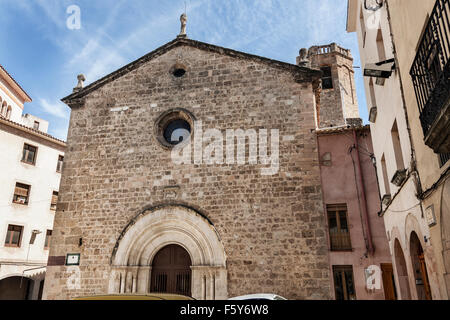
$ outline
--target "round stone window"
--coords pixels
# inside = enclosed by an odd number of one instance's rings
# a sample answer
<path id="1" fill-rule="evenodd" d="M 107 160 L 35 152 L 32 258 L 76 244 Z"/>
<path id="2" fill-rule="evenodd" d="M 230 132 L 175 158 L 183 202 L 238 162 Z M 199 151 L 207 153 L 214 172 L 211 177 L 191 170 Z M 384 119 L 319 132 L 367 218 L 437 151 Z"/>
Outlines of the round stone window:
<path id="1" fill-rule="evenodd" d="M 170 68 L 169 72 L 176 78 L 181 78 L 185 75 L 187 71 L 187 67 L 184 65 L 178 62 L 177 62 Z"/>
<path id="2" fill-rule="evenodd" d="M 182 119 L 175 119 L 167 124 L 164 130 L 163 134 L 165 141 L 172 145 L 176 145 L 180 143 L 189 139 L 191 131 L 191 126 L 186 120 Z"/>
<path id="3" fill-rule="evenodd" d="M 176 109 L 165 112 L 157 119 L 155 128 L 156 130 L 155 134 L 158 140 L 164 147 L 171 148 L 178 145 L 182 145 L 188 143 L 190 139 L 193 132 L 193 126 L 194 118 L 192 114 L 188 111 L 183 109 Z"/>

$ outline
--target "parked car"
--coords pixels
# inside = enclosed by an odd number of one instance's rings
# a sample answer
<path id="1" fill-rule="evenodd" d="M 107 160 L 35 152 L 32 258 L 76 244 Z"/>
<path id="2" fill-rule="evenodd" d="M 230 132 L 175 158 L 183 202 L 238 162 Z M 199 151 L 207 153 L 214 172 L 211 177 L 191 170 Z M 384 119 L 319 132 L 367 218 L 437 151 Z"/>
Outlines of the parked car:
<path id="1" fill-rule="evenodd" d="M 271 294 L 262 293 L 258 294 L 251 294 L 239 296 L 227 299 L 230 300 L 287 300 L 287 299 L 281 296 L 275 294 Z"/>
<path id="2" fill-rule="evenodd" d="M 147 294 L 113 294 L 99 295 L 80 297 L 75 298 L 72 300 L 196 300 L 191 297 L 176 294 L 158 293 L 151 293 Z"/>

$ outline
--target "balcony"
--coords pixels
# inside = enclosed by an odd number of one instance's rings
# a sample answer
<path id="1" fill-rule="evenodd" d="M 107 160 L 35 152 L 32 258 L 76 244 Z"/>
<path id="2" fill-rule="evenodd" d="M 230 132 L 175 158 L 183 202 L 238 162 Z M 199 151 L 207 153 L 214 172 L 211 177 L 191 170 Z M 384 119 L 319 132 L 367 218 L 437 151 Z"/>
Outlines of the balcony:
<path id="1" fill-rule="evenodd" d="M 350 238 L 350 234 L 348 230 L 330 230 L 330 240 L 331 250 L 334 251 L 347 251 L 352 250 L 351 242 Z"/>
<path id="2" fill-rule="evenodd" d="M 437 153 L 444 154 L 450 152 L 450 67 L 449 59 L 450 49 L 449 34 L 450 36 L 450 0 L 437 0 L 426 27 L 418 48 L 417 53 L 410 72 L 412 79 L 419 108 L 421 125 L 423 130 L 425 143 Z"/>

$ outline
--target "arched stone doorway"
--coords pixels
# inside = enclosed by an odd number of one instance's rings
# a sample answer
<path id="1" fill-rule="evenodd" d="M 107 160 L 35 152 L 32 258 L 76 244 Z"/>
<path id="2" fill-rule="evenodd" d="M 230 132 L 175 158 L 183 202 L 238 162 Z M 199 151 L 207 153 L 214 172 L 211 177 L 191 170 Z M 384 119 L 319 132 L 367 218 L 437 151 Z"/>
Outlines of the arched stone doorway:
<path id="1" fill-rule="evenodd" d="M 227 299 L 227 281 L 226 258 L 224 249 L 217 232 L 211 222 L 193 209 L 180 205 L 167 205 L 147 209 L 133 219 L 122 232 L 113 251 L 111 259 L 111 269 L 108 293 L 148 293 L 152 290 L 153 268 L 153 262 L 158 259 L 157 255 L 165 246 L 176 245 L 183 248 L 188 254 L 190 259 L 191 278 L 190 283 L 191 296 L 196 299 L 204 300 Z"/>
<path id="2" fill-rule="evenodd" d="M 422 246 L 418 237 L 416 233 L 412 231 L 410 239 L 410 252 L 413 269 L 418 299 L 421 300 L 430 300 L 432 299 L 427 268 L 425 261 L 424 252 Z"/>
<path id="3" fill-rule="evenodd" d="M 402 300 L 410 300 L 411 296 L 408 276 L 406 262 L 402 248 L 399 240 L 395 238 L 394 247 L 394 255 L 398 281 L 399 286 L 399 290 L 398 294 Z"/>
<path id="4" fill-rule="evenodd" d="M 191 296 L 191 260 L 187 251 L 183 248 L 181 246 L 172 244 L 164 247 L 156 254 L 152 264 L 151 292 L 161 292 L 178 294 Z"/>

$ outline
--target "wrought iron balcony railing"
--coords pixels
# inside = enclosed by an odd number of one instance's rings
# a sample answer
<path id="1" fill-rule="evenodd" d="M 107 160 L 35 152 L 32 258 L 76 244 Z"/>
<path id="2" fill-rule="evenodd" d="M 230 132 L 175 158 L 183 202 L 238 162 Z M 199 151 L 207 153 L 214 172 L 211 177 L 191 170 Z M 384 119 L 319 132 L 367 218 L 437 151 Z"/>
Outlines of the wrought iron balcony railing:
<path id="1" fill-rule="evenodd" d="M 436 3 L 431 14 L 418 48 L 417 53 L 410 72 L 413 82 L 416 96 L 420 112 L 420 119 L 425 138 L 427 136 L 434 123 L 438 118 L 441 111 L 448 103 L 450 95 L 450 65 L 449 61 L 450 45 L 449 39 L 450 31 L 450 0 L 436 0 Z"/>

